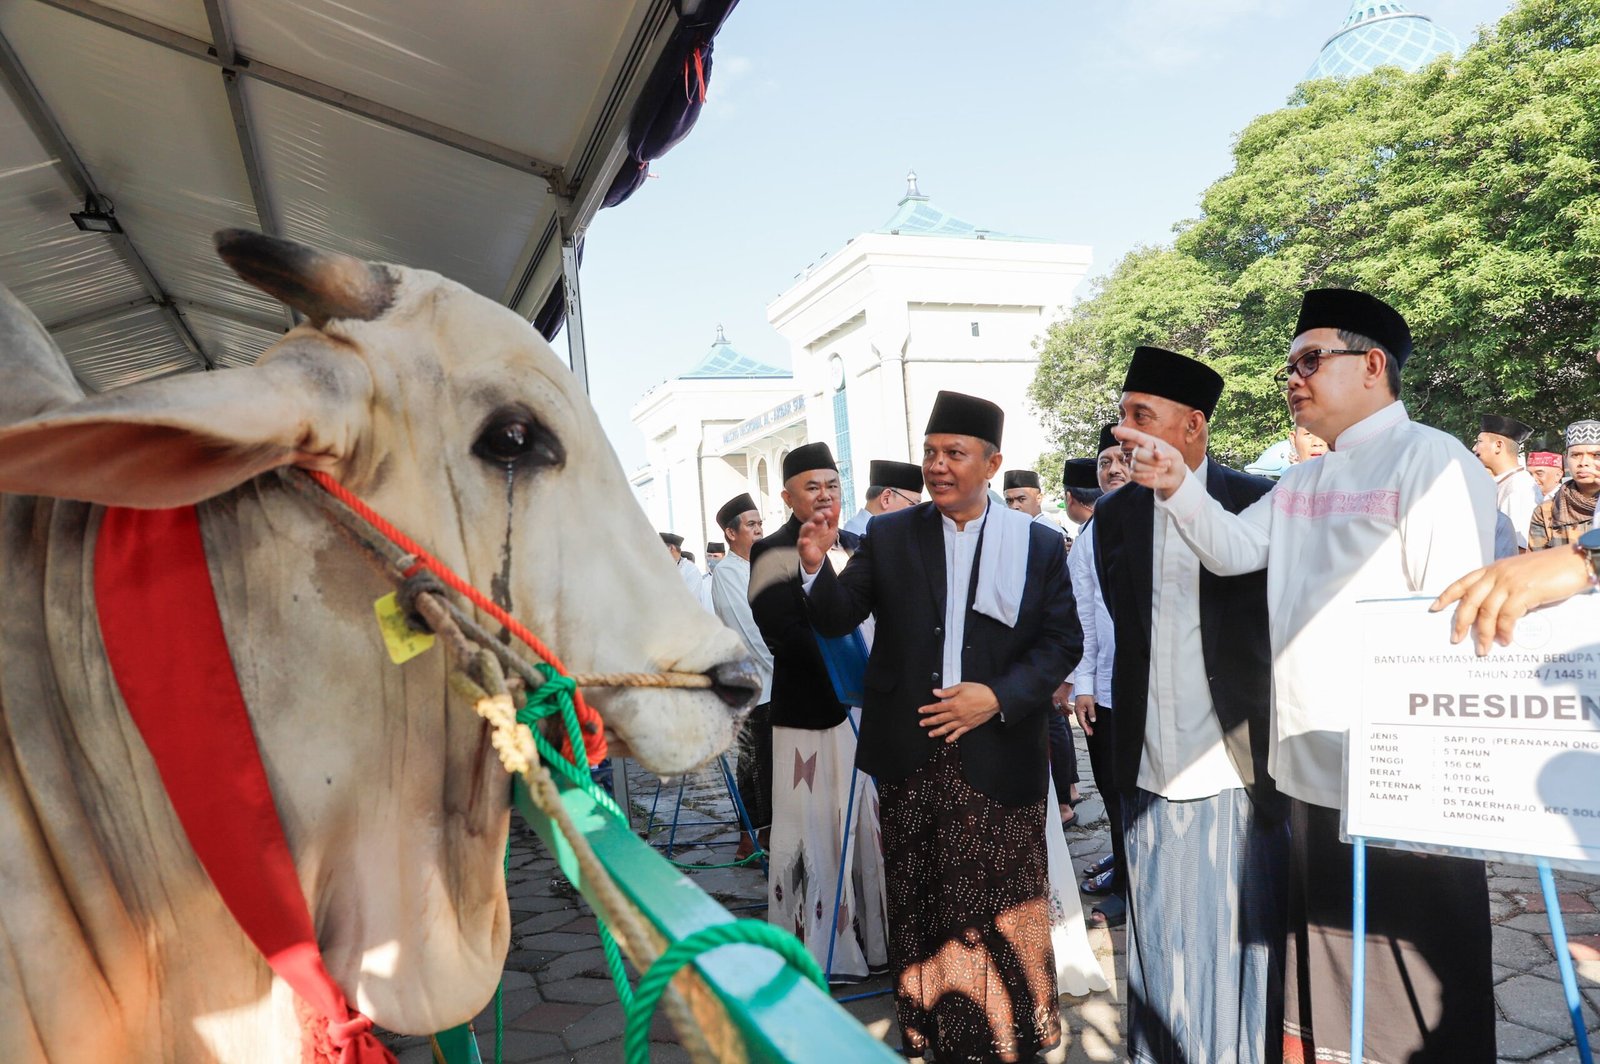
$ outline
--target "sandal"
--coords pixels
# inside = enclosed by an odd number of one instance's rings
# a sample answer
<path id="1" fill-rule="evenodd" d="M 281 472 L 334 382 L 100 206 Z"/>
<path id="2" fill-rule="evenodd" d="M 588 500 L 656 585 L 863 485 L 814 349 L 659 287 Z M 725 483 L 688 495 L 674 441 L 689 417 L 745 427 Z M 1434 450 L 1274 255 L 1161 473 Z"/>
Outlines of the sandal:
<path id="1" fill-rule="evenodd" d="M 1088 926 L 1109 928 L 1123 926 L 1126 922 L 1127 916 L 1126 903 L 1119 895 L 1109 895 L 1094 906 L 1087 917 Z"/>

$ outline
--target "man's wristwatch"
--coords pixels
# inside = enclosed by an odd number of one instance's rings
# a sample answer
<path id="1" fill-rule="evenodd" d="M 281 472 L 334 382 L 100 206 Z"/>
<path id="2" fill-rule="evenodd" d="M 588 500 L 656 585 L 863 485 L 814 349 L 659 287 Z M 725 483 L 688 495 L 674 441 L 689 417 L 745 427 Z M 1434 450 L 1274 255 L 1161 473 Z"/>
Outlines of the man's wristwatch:
<path id="1" fill-rule="evenodd" d="M 1592 528 L 1579 537 L 1575 545 L 1578 550 L 1584 557 L 1590 569 L 1591 577 L 1591 585 L 1600 584 L 1600 528 Z"/>

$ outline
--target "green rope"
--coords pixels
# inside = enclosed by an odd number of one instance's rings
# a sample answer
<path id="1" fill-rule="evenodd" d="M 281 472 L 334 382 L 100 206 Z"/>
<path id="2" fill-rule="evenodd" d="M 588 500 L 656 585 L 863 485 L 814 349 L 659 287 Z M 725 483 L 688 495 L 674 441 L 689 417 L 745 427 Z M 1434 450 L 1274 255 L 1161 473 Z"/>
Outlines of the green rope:
<path id="1" fill-rule="evenodd" d="M 657 1003 L 671 980 L 683 966 L 707 951 L 729 944 L 750 944 L 769 948 L 821 989 L 826 990 L 826 977 L 807 948 L 792 935 L 762 921 L 745 919 L 704 928 L 669 946 L 643 976 L 638 985 L 633 1007 L 628 1008 L 624 1042 L 625 1060 L 630 1064 L 645 1064 L 649 1061 L 648 1030 Z"/>
<path id="2" fill-rule="evenodd" d="M 619 947 L 603 918 L 596 912 L 597 925 L 606 962 L 627 1017 L 625 1047 L 627 1064 L 649 1064 L 648 1029 L 659 999 L 676 972 L 700 954 L 723 945 L 741 943 L 768 947 L 825 992 L 826 978 L 807 948 L 791 934 L 759 920 L 741 920 L 704 928 L 669 946 L 634 988 L 629 986 Z M 565 758 L 542 735 L 538 725 L 547 718 L 559 715 L 575 755 L 584 749 L 573 702 L 576 682 L 543 662 L 536 665 L 547 681 L 529 695 L 515 717 L 518 722 L 528 726 L 544 763 L 618 819 L 626 822 L 626 816 L 614 800 L 594 783 L 588 771 Z M 679 865 L 703 869 L 741 866 L 766 855 L 759 850 L 744 860 L 725 865 Z"/>

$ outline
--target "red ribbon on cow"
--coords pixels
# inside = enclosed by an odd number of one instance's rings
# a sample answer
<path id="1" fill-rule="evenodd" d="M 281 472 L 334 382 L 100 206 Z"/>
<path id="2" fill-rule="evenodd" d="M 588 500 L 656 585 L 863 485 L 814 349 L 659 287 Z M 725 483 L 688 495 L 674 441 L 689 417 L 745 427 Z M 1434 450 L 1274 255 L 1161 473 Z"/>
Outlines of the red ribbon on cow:
<path id="1" fill-rule="evenodd" d="M 231 659 L 210 579 L 196 509 L 142 510 L 114 507 L 106 509 L 96 545 L 94 584 L 101 631 L 107 657 L 130 714 L 149 749 L 190 844 L 231 913 L 275 973 L 293 988 L 316 1016 L 303 1019 L 309 1059 L 344 1064 L 394 1064 L 395 1057 L 372 1035 L 372 1021 L 352 1008 L 324 966 L 307 903 L 292 860 Z"/>

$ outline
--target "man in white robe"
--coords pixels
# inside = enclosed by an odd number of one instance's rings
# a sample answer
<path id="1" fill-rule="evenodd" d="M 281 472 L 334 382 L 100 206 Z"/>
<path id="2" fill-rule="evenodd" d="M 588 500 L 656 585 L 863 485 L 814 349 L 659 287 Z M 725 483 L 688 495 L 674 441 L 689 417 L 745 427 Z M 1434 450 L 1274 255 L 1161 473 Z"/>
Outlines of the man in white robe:
<path id="1" fill-rule="evenodd" d="M 763 519 L 751 495 L 743 492 L 720 507 L 716 517 L 729 549 L 709 577 L 713 607 L 718 618 L 738 635 L 750 654 L 763 683 L 757 704 L 746 718 L 739 735 L 735 775 L 737 788 L 756 839 L 743 836 L 735 859 L 747 857 L 757 842 L 764 847 L 768 842 L 772 813 L 772 731 L 770 705 L 774 658 L 753 618 L 749 603 L 750 551 L 763 535 Z"/>
<path id="2" fill-rule="evenodd" d="M 1480 418 L 1480 430 L 1472 450 L 1493 478 L 1496 486 L 1497 508 L 1506 517 L 1515 540 L 1511 553 L 1529 549 L 1528 532 L 1534 512 L 1543 500 L 1543 492 L 1533 475 L 1521 463 L 1520 448 L 1532 433 L 1532 427 L 1506 415 L 1486 414 Z M 1506 556 L 1506 552 L 1496 548 L 1497 555 Z"/>
<path id="3" fill-rule="evenodd" d="M 1352 847 L 1339 841 L 1342 771 L 1352 684 L 1359 675 L 1359 600 L 1441 591 L 1449 581 L 1491 559 L 1496 509 L 1494 483 L 1458 440 L 1411 421 L 1400 399 L 1400 371 L 1413 346 L 1401 314 L 1369 294 L 1323 288 L 1306 294 L 1281 380 L 1295 421 L 1330 442 L 1331 450 L 1317 461 L 1289 468 L 1272 492 L 1236 516 L 1215 505 L 1174 448 L 1148 433 L 1120 428 L 1135 482 L 1156 490 L 1157 505 L 1209 570 L 1220 575 L 1266 570 L 1273 667 L 1273 729 L 1269 770 L 1291 802 L 1290 926 L 1284 1030 L 1285 1057 L 1310 1061 L 1348 1059 Z M 1488 1064 L 1496 1059 L 1487 888 L 1482 862 L 1368 848 L 1365 1057 L 1395 1064 Z"/>

